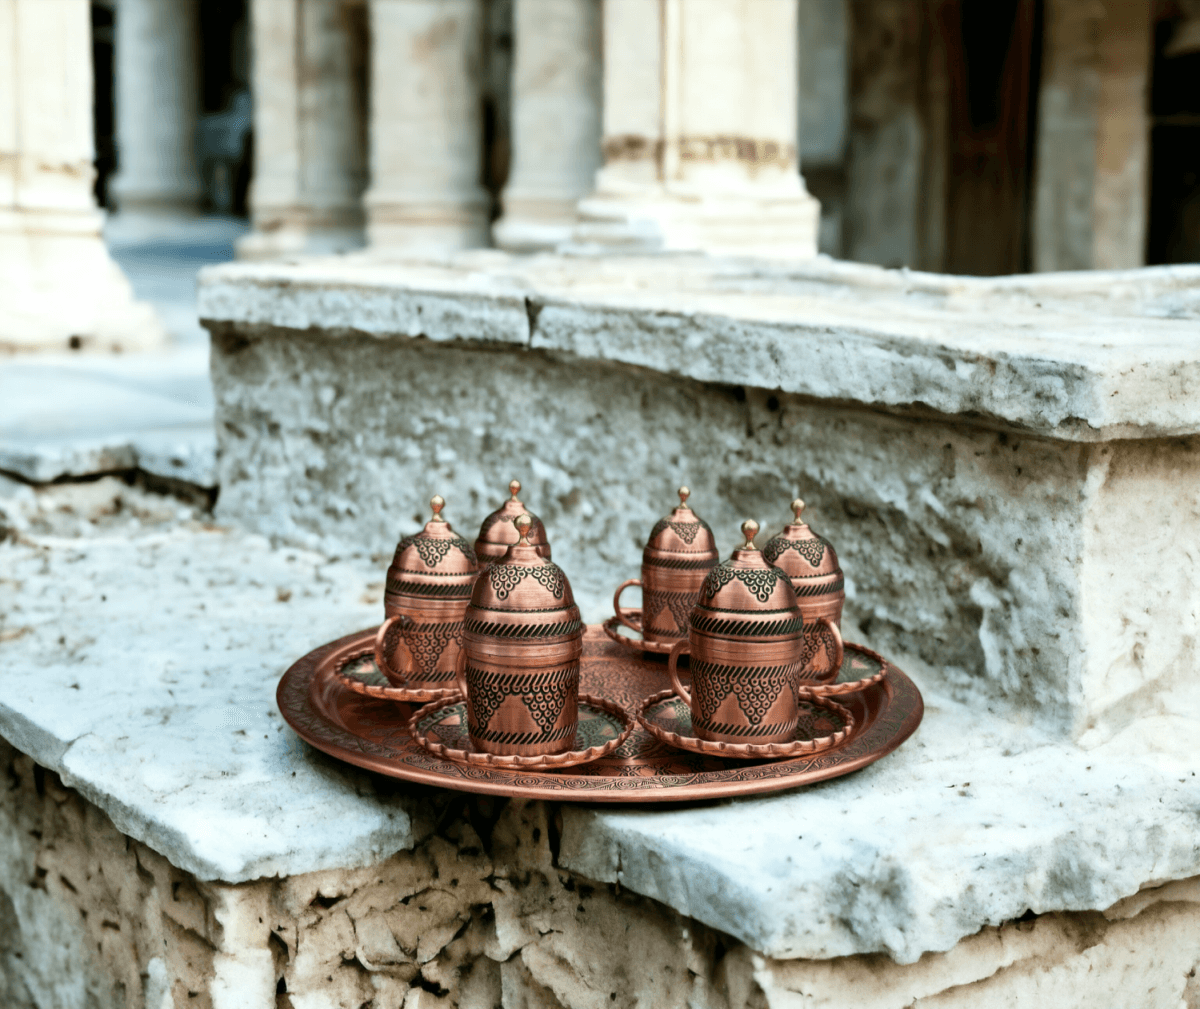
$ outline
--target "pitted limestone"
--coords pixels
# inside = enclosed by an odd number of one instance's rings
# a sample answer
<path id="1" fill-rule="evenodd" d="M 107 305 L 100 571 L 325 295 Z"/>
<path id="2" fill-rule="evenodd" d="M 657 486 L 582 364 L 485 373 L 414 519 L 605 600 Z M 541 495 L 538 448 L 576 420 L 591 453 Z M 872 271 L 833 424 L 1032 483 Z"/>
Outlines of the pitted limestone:
<path id="1" fill-rule="evenodd" d="M 24 531 L 1 544 L 0 733 L 68 780 L 131 836 L 202 879 L 233 881 L 371 866 L 420 842 L 442 816 L 443 797 L 360 773 L 312 752 L 281 725 L 273 703 L 274 686 L 286 665 L 305 649 L 381 618 L 379 571 L 287 548 L 272 550 L 263 539 L 176 518 L 171 508 L 154 520 L 144 498 L 126 488 L 124 503 L 65 515 L 55 507 L 63 488 L 26 494 Z M 775 957 L 826 957 L 883 951 L 905 962 L 1026 911 L 1102 909 L 1150 882 L 1198 874 L 1194 830 L 1200 811 L 1194 752 L 1184 761 L 1131 753 L 1117 740 L 1087 752 L 929 689 L 933 678 L 916 663 L 908 668 L 926 690 L 927 716 L 919 733 L 895 754 L 855 775 L 801 791 L 735 803 L 648 812 L 565 807 L 555 834 L 560 866 L 641 893 Z M 530 925 L 551 912 L 526 893 L 516 903 L 494 895 L 502 960 L 523 946 Z M 431 904 L 429 935 L 453 934 L 467 919 Z M 399 930 L 395 942 L 422 959 L 421 932 Z M 391 948 L 368 923 L 360 940 L 386 958 Z M 54 532 L 42 514 L 86 528 Z"/>

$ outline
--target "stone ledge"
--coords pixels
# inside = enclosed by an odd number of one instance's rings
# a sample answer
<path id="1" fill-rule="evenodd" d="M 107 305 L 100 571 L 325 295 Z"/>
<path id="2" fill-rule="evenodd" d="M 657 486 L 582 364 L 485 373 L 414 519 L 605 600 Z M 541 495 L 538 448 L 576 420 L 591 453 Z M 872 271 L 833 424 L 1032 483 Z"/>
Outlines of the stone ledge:
<path id="1" fill-rule="evenodd" d="M 427 832 L 436 793 L 403 786 L 341 766 L 304 746 L 281 724 L 272 699 L 277 679 L 292 657 L 378 617 L 380 604 L 374 570 L 291 549 L 274 549 L 262 538 L 176 519 L 141 528 L 103 528 L 78 536 L 39 532 L 35 522 L 1 546 L 0 733 L 104 810 L 122 830 L 201 879 L 230 881 L 367 865 L 414 845 Z M 927 716 L 919 733 L 896 754 L 860 773 L 824 785 L 763 799 L 652 811 L 564 807 L 560 860 L 571 871 L 654 898 L 771 956 L 823 958 L 881 951 L 904 963 L 1026 911 L 1103 909 L 1145 886 L 1200 873 L 1195 827 L 1200 815 L 1196 762 L 1143 753 L 1140 738 L 1161 728 L 1152 718 L 1139 721 L 1104 747 L 1087 752 L 927 690 Z M 926 688 L 929 681 L 918 663 L 900 662 Z"/>
<path id="2" fill-rule="evenodd" d="M 207 325 L 264 326 L 393 337 L 478 341 L 619 362 L 700 381 L 774 389 L 830 401 L 961 416 L 968 422 L 1076 441 L 1171 436 L 1200 432 L 1200 410 L 1189 391 L 1200 377 L 1200 361 L 1192 337 L 1200 299 L 1200 269 L 1175 267 L 1090 276 L 1067 274 L 989 280 L 941 277 L 827 261 L 790 269 L 745 261 L 685 257 L 588 259 L 548 256 L 520 257 L 489 251 L 462 254 L 439 262 L 390 261 L 370 253 L 278 264 L 234 264 L 205 268 L 200 277 L 199 314 Z"/>

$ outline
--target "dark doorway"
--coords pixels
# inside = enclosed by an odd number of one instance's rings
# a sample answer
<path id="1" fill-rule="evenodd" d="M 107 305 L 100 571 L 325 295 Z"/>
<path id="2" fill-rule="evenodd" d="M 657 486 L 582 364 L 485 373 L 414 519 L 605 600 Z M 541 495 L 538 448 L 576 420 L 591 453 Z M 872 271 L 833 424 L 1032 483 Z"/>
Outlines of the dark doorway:
<path id="1" fill-rule="evenodd" d="M 204 202 L 207 210 L 246 216 L 248 191 L 252 170 L 252 129 L 249 72 L 249 26 L 246 0 L 207 0 L 199 5 L 201 52 L 201 95 L 197 150 L 204 187 Z"/>
<path id="2" fill-rule="evenodd" d="M 93 88 L 93 127 L 95 154 L 94 164 L 95 168 L 94 193 L 99 207 L 108 207 L 108 183 L 116 168 L 114 86 L 114 16 L 111 3 L 92 2 L 91 7 Z"/>
<path id="3" fill-rule="evenodd" d="M 1190 24 L 1180 3 L 1159 1 L 1155 10 L 1154 47 L 1151 84 L 1150 193 L 1146 259 L 1148 265 L 1200 262 L 1200 25 Z"/>
<path id="4" fill-rule="evenodd" d="M 1030 235 L 1033 155 L 1042 27 L 1041 0 L 955 0 L 938 5 L 935 29 L 944 41 L 949 104 L 946 179 L 946 226 L 943 270 L 957 274 L 995 275 L 1029 271 L 1031 264 Z"/>

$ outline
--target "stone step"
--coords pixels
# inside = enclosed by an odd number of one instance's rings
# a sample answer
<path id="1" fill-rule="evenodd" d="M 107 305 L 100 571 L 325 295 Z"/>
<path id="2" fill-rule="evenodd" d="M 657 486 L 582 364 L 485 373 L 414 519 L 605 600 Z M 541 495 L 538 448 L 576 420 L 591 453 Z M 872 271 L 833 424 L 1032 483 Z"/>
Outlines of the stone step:
<path id="1" fill-rule="evenodd" d="M 0 504 L 22 531 L 0 545 L 0 734 L 106 813 L 118 829 L 200 880 L 241 881 L 369 866 L 418 844 L 438 818 L 444 793 L 389 782 L 317 754 L 283 725 L 273 698 L 278 679 L 294 659 L 316 646 L 382 617 L 379 568 L 268 543 L 262 536 L 212 525 L 175 503 L 103 481 L 88 488 L 20 489 Z M 760 798 L 654 810 L 562 805 L 558 861 L 564 869 L 653 898 L 774 958 L 817 958 L 884 952 L 901 964 L 951 946 L 982 928 L 1033 912 L 1103 910 L 1147 885 L 1200 874 L 1193 830 L 1200 807 L 1196 756 L 1147 755 L 1126 739 L 1086 752 L 1033 724 L 1021 727 L 980 705 L 949 698 L 917 658 L 898 656 L 925 693 L 926 717 L 917 734 L 896 752 L 863 771 L 816 786 Z"/>
<path id="2" fill-rule="evenodd" d="M 1200 520 L 1191 491 L 1200 470 L 1200 402 L 1188 392 L 1200 376 L 1195 338 L 1200 268 L 984 279 L 935 276 L 820 260 L 793 266 L 694 257 L 517 257 L 485 250 L 421 263 L 364 254 L 283 264 L 213 266 L 201 275 L 199 313 L 212 332 L 222 517 L 285 541 L 340 553 L 385 554 L 422 520 L 429 495 L 444 494 L 449 518 L 467 532 L 498 504 L 509 478 L 521 478 L 526 502 L 547 524 L 557 561 L 597 598 L 639 572 L 641 545 L 682 482 L 727 552 L 744 517 L 757 517 L 768 535 L 788 519 L 787 502 L 799 493 L 811 505 L 806 517 L 836 545 L 846 575 L 847 615 L 879 648 L 918 655 L 946 693 L 1096 747 L 1119 737 L 1153 739 L 1140 720 L 1192 709 L 1197 578 L 1186 558 L 1200 545 Z"/>

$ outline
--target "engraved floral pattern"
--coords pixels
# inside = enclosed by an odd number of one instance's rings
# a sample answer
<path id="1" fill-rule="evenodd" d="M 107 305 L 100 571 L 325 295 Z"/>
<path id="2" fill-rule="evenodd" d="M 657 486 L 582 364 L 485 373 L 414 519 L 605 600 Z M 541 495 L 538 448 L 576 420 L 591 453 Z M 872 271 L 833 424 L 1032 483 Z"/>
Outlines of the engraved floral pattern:
<path id="1" fill-rule="evenodd" d="M 419 534 L 402 539 L 397 549 L 398 553 L 411 546 L 415 547 L 421 559 L 427 568 L 434 568 L 443 561 L 451 549 L 459 549 L 472 563 L 477 562 L 474 550 L 466 540 L 456 534 L 448 538 L 436 538 Z"/>
<path id="2" fill-rule="evenodd" d="M 832 548 L 829 542 L 821 537 L 805 540 L 789 540 L 780 535 L 768 542 L 763 551 L 764 559 L 769 563 L 774 564 L 787 549 L 792 549 L 799 553 L 813 568 L 817 568 L 821 565 L 826 549 Z"/>
<path id="3" fill-rule="evenodd" d="M 552 563 L 542 565 L 526 566 L 511 564 L 495 564 L 488 569 L 488 575 L 491 585 L 499 599 L 504 600 L 527 577 L 533 577 L 557 599 L 564 598 L 566 582 L 564 574 L 558 566 Z"/>
<path id="4" fill-rule="evenodd" d="M 778 581 L 787 577 L 776 568 L 752 569 L 741 569 L 732 567 L 731 562 L 726 561 L 712 569 L 706 578 L 701 591 L 701 596 L 710 599 L 723 587 L 735 580 L 742 581 L 759 602 L 767 602 Z"/>

